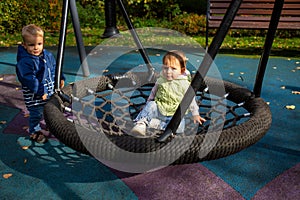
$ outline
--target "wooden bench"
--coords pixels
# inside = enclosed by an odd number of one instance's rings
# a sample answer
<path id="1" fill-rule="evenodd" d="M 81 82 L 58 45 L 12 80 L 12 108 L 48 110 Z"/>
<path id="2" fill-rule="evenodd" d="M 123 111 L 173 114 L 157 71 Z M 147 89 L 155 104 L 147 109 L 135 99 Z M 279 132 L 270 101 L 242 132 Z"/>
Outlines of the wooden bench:
<path id="1" fill-rule="evenodd" d="M 234 19 L 230 28 L 233 29 L 268 29 L 270 19 L 274 5 L 275 0 L 243 0 L 237 14 Z M 300 0 L 284 0 L 284 3 L 280 19 L 278 26 L 278 29 L 287 30 L 300 30 Z M 218 28 L 230 4 L 231 0 L 208 0 L 207 12 L 206 21 L 207 19 L 206 35 L 206 39 L 208 39 L 208 30 L 211 28 Z"/>

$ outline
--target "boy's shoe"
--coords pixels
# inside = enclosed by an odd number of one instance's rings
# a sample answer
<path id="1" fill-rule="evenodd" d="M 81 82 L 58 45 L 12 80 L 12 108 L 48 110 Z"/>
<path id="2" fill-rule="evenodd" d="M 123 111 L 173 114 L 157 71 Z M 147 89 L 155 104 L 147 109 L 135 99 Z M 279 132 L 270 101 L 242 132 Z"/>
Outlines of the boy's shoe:
<path id="1" fill-rule="evenodd" d="M 132 133 L 137 136 L 145 136 L 146 134 L 146 124 L 143 122 L 137 122 L 133 128 L 132 127 L 131 133 Z"/>
<path id="2" fill-rule="evenodd" d="M 47 142 L 47 139 L 41 131 L 38 131 L 30 135 L 30 138 L 31 140 L 36 142 L 42 144 Z"/>

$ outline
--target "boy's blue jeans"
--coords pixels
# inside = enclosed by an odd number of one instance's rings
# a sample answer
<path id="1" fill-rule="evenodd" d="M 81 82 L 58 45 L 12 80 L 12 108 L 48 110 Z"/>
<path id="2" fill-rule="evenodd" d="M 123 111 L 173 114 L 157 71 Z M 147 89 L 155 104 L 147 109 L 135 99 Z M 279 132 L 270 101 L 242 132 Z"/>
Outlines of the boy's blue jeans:
<path id="1" fill-rule="evenodd" d="M 160 128 L 161 130 L 165 130 L 172 117 L 173 116 L 165 116 L 160 113 L 156 103 L 154 102 L 156 101 L 148 101 L 146 105 L 138 115 L 134 121 L 143 121 L 148 125 L 153 118 L 159 119 L 161 121 Z M 180 123 L 176 132 L 177 133 L 183 133 L 185 128 L 185 119 L 183 118 Z"/>
<path id="2" fill-rule="evenodd" d="M 36 106 L 32 106 L 27 108 L 29 112 L 30 116 L 29 117 L 29 133 L 32 134 L 36 132 L 41 130 L 40 121 L 41 121 L 43 117 L 43 113 L 44 107 L 43 105 L 40 105 Z"/>

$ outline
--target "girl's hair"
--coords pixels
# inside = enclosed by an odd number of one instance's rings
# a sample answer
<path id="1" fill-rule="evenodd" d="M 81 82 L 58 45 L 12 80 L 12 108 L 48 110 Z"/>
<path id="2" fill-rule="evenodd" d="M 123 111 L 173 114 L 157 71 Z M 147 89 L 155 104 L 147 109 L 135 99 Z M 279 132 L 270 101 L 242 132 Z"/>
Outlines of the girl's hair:
<path id="1" fill-rule="evenodd" d="M 26 36 L 30 35 L 44 37 L 44 32 L 41 27 L 37 26 L 33 24 L 30 24 L 22 28 L 22 37 L 24 42 L 26 37 Z"/>
<path id="2" fill-rule="evenodd" d="M 186 65 L 187 59 L 185 55 L 182 51 L 176 50 L 170 50 L 172 51 L 167 52 L 163 58 L 163 65 L 169 58 L 170 60 L 177 59 L 180 63 L 181 69 L 181 73 L 184 73 L 186 70 Z"/>

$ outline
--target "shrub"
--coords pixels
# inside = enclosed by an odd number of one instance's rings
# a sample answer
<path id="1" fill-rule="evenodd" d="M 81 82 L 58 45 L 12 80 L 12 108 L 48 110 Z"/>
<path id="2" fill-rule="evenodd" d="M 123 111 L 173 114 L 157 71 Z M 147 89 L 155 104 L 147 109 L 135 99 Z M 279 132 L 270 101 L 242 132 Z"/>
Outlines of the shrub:
<path id="1" fill-rule="evenodd" d="M 1 1 L 0 4 L 0 31 L 10 33 L 20 32 L 23 26 L 34 23 L 44 28 L 44 29 L 57 30 L 59 29 L 61 16 L 61 12 L 56 11 L 61 10 L 62 4 L 61 6 L 61 1 L 55 0 L 50 0 L 46 1 L 42 0 L 10 0 L 8 1 Z"/>
<path id="2" fill-rule="evenodd" d="M 80 23 L 81 27 L 88 27 L 93 28 L 93 27 L 97 28 L 101 28 L 105 27 L 105 20 L 104 1 L 102 0 L 103 1 L 97 0 L 81 0 L 77 2 L 77 7 Z"/>
<path id="3" fill-rule="evenodd" d="M 181 10 L 179 4 L 180 0 L 124 0 L 124 4 L 130 16 L 139 17 L 144 17 L 148 19 L 152 18 L 163 19 L 170 19 L 176 15 L 180 14 Z"/>
<path id="4" fill-rule="evenodd" d="M 188 13 L 195 13 L 200 15 L 204 15 L 206 13 L 207 7 L 207 0 L 181 0 L 180 3 L 179 2 L 182 11 L 186 11 Z"/>
<path id="5" fill-rule="evenodd" d="M 205 25 L 206 21 L 205 20 L 205 16 L 191 13 L 192 14 L 184 13 L 180 15 L 179 15 L 174 18 L 172 29 L 173 29 L 186 34 L 189 35 L 196 35 L 203 34 L 205 31 Z"/>
<path id="6" fill-rule="evenodd" d="M 19 1 L 8 1 L 10 2 L 5 1 L 1 1 L 0 4 L 0 31 L 3 32 L 7 32 L 12 33 L 17 29 L 18 29 L 17 27 L 20 22 L 20 18 L 18 16 L 20 9 Z"/>

